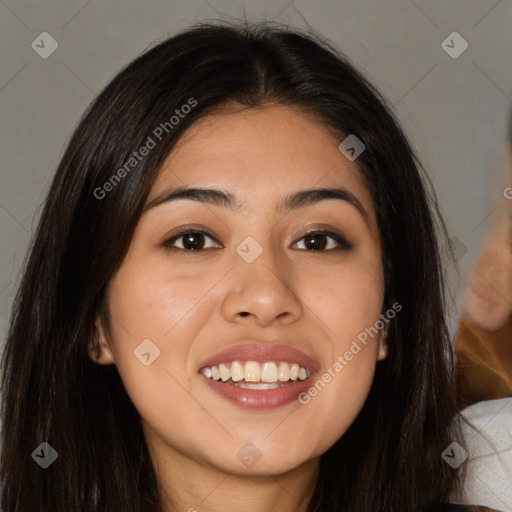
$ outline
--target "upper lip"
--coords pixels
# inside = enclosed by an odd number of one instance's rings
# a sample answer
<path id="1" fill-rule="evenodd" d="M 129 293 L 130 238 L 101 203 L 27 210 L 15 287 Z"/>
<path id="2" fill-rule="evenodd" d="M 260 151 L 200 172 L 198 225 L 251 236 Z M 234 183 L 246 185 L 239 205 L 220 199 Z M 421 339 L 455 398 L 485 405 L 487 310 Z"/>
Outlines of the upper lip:
<path id="1" fill-rule="evenodd" d="M 200 363 L 199 369 L 218 365 L 222 363 L 236 361 L 279 362 L 287 362 L 296 363 L 303 367 L 317 372 L 318 366 L 316 361 L 299 350 L 288 345 L 275 343 L 253 341 L 242 342 L 224 349 Z"/>

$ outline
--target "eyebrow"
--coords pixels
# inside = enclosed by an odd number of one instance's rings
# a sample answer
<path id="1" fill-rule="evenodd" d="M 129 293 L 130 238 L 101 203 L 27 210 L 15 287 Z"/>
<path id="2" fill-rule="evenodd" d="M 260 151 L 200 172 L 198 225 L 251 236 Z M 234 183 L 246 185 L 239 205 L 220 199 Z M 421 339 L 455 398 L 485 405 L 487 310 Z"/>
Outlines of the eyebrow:
<path id="1" fill-rule="evenodd" d="M 224 190 L 212 188 L 200 188 L 180 187 L 167 190 L 152 200 L 145 206 L 144 212 L 168 202 L 183 199 L 188 199 L 197 201 L 214 206 L 220 206 L 229 208 L 237 213 L 243 212 L 245 208 L 244 204 L 236 199 L 234 195 Z M 368 214 L 356 196 L 346 189 L 336 188 L 316 188 L 314 189 L 299 190 L 288 195 L 278 206 L 278 212 L 286 213 L 292 210 L 315 204 L 323 200 L 332 199 L 340 200 L 350 204 L 356 208 L 367 222 Z"/>

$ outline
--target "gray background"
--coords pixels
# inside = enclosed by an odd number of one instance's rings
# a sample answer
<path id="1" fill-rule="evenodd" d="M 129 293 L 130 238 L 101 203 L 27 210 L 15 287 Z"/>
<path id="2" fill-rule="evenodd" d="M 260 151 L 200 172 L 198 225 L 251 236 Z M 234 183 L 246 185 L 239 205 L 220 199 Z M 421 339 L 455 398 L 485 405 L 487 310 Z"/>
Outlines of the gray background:
<path id="1" fill-rule="evenodd" d="M 42 1 L 0 0 L 0 130 L 0 312 L 1 344 L 5 338 L 9 315 L 26 249 L 51 178 L 73 129 L 87 105 L 119 70 L 156 40 L 160 40 L 198 20 L 230 17 L 275 20 L 299 27 L 309 26 L 333 41 L 378 87 L 393 107 L 433 181 L 450 235 L 456 237 L 459 250 L 460 278 L 450 280 L 455 299 L 452 308 L 452 329 L 459 313 L 466 280 L 484 236 L 501 209 L 507 206 L 502 196 L 503 182 L 497 170 L 506 139 L 507 116 L 512 104 L 511 50 L 512 46 L 512 0 L 293 0 L 254 1 L 230 0 L 115 1 L 95 0 Z M 455 30 L 469 43 L 469 49 L 453 60 L 440 45 Z M 30 45 L 43 32 L 48 32 L 58 43 L 58 48 L 48 59 L 42 59 Z"/>

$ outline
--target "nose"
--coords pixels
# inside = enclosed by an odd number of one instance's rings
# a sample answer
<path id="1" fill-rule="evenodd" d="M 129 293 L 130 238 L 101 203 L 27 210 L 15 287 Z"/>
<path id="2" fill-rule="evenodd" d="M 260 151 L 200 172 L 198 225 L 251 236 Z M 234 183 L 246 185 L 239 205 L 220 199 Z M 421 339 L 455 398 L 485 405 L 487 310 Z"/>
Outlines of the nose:
<path id="1" fill-rule="evenodd" d="M 260 256 L 249 264 L 235 253 L 234 262 L 235 267 L 230 274 L 230 281 L 222 305 L 222 313 L 228 321 L 246 324 L 254 324 L 261 327 L 275 325 L 273 324 L 286 325 L 292 323 L 299 319 L 303 313 L 303 306 L 294 289 L 292 272 L 284 260 L 278 258 L 270 248 L 266 246 Z"/>

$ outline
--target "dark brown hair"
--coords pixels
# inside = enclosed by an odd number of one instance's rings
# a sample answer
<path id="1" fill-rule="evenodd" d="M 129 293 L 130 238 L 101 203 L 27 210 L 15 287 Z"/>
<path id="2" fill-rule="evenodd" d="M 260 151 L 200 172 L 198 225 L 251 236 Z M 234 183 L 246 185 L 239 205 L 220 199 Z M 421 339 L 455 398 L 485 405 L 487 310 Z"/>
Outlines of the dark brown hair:
<path id="1" fill-rule="evenodd" d="M 88 346 L 96 337 L 95 322 L 104 302 L 106 286 L 123 259 L 151 187 L 164 160 L 182 134 L 198 119 L 234 104 L 242 108 L 262 108 L 271 103 L 289 106 L 312 116 L 340 138 L 354 133 L 366 146 L 357 163 L 373 197 L 379 223 L 385 275 L 384 312 L 397 302 L 404 308 L 391 323 L 388 334 L 389 356 L 379 363 L 366 404 L 347 432 L 322 456 L 317 486 L 308 511 L 404 512 L 425 511 L 428 506 L 446 501 L 459 486 L 459 474 L 442 460 L 441 452 L 460 436 L 451 381 L 451 350 L 445 319 L 442 270 L 435 224 L 441 226 L 434 194 L 414 152 L 383 98 L 332 44 L 311 33 L 285 29 L 270 23 L 212 23 L 196 25 L 153 47 L 123 69 L 90 105 L 69 142 L 49 191 L 31 247 L 15 303 L 2 362 L 2 451 L 0 463 L 1 509 L 5 512 L 49 512 L 90 511 L 157 512 L 160 508 L 157 483 L 137 413 L 126 392 L 115 365 L 99 366 L 88 358 Z M 192 99 L 197 103 L 161 141 L 103 197 L 99 191 L 158 127 Z M 57 461 L 44 471 L 30 455 L 45 440 L 60 454 Z"/>

